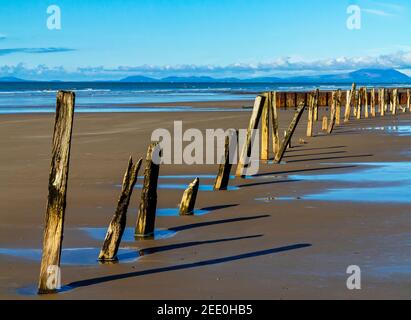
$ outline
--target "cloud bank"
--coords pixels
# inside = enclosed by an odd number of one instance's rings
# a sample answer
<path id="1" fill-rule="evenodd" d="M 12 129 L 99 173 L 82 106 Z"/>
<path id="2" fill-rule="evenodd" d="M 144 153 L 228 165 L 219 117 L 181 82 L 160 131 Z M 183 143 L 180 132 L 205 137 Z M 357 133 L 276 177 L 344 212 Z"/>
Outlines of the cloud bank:
<path id="1" fill-rule="evenodd" d="M 39 65 L 35 67 L 28 67 L 23 64 L 0 66 L 0 76 L 12 76 L 35 80 L 116 80 L 133 75 L 142 75 L 157 78 L 161 78 L 169 76 L 210 76 L 218 78 L 231 77 L 243 78 L 265 76 L 287 76 L 291 75 L 332 73 L 345 72 L 365 68 L 392 68 L 400 70 L 411 69 L 411 51 L 399 51 L 395 53 L 376 56 L 352 57 L 344 57 L 316 60 L 305 60 L 300 58 L 286 57 L 276 59 L 270 62 L 254 63 L 237 63 L 224 66 L 214 65 L 168 65 L 160 66 L 152 65 L 130 66 L 119 66 L 115 68 L 108 68 L 103 66 L 91 67 L 80 67 L 74 70 L 67 70 L 63 66 L 51 67 L 44 65 Z M 42 48 L 48 52 L 60 52 L 70 50 L 62 48 Z"/>

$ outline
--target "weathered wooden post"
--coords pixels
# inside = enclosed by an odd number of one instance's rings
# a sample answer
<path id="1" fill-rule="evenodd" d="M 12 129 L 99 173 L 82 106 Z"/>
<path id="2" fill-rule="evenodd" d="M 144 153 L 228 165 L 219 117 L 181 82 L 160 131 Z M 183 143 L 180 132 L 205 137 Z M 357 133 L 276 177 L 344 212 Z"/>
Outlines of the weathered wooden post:
<path id="1" fill-rule="evenodd" d="M 336 125 L 340 125 L 341 123 L 341 113 L 342 97 L 342 93 L 340 89 L 337 92 L 336 110 L 336 114 L 335 123 Z"/>
<path id="2" fill-rule="evenodd" d="M 352 85 L 351 91 L 347 92 L 346 107 L 345 111 L 345 115 L 344 122 L 349 122 L 351 115 L 351 107 L 353 103 L 353 100 L 355 100 L 356 89 L 356 85 L 354 82 Z M 355 109 L 355 104 L 354 106 L 354 111 Z"/>
<path id="3" fill-rule="evenodd" d="M 57 95 L 56 110 L 53 139 L 51 169 L 49 177 L 47 208 L 45 218 L 45 224 L 41 265 L 38 289 L 39 294 L 55 293 L 59 288 L 60 266 L 66 204 L 66 198 L 68 179 L 71 143 L 75 104 L 75 92 L 58 91 Z"/>
<path id="4" fill-rule="evenodd" d="M 320 90 L 318 88 L 315 90 L 314 103 L 314 121 L 317 122 L 318 120 L 318 112 L 319 104 L 320 94 Z"/>
<path id="5" fill-rule="evenodd" d="M 411 112 L 411 90 L 409 89 L 407 89 L 407 107 L 410 112 Z"/>
<path id="6" fill-rule="evenodd" d="M 376 117 L 376 101 L 375 88 L 372 88 L 371 93 L 371 111 L 370 109 L 371 115 L 372 117 Z"/>
<path id="7" fill-rule="evenodd" d="M 159 143 L 151 143 L 147 152 L 143 186 L 141 193 L 141 200 L 139 208 L 138 217 L 135 232 L 135 237 L 148 237 L 154 235 L 157 203 L 157 189 L 159 172 L 160 154 L 161 152 Z"/>
<path id="8" fill-rule="evenodd" d="M 262 117 L 261 142 L 261 160 L 268 160 L 269 158 L 269 111 L 270 95 L 269 93 L 265 93 L 264 95 L 266 99 L 264 105 L 262 112 Z"/>
<path id="9" fill-rule="evenodd" d="M 308 114 L 307 133 L 307 137 L 313 137 L 313 127 L 314 109 L 314 96 L 311 94 L 310 93 L 308 100 Z"/>
<path id="10" fill-rule="evenodd" d="M 379 94 L 379 104 L 380 112 L 380 116 L 384 116 L 385 114 L 385 100 L 386 102 L 385 93 L 385 89 L 383 88 L 381 88 Z"/>
<path id="11" fill-rule="evenodd" d="M 365 86 L 364 88 L 364 102 L 365 106 L 364 104 L 365 109 L 364 109 L 365 111 L 364 116 L 365 114 L 365 118 L 369 118 L 368 100 L 368 90 Z"/>
<path id="12" fill-rule="evenodd" d="M 322 122 L 322 131 L 327 131 L 328 129 L 328 117 L 326 116 L 324 116 Z"/>
<path id="13" fill-rule="evenodd" d="M 226 136 L 225 141 L 225 148 L 224 161 L 220 164 L 219 169 L 214 185 L 214 190 L 217 191 L 223 190 L 227 190 L 228 185 L 230 177 L 230 174 L 232 166 L 232 152 L 236 152 L 233 147 L 237 145 L 238 138 L 238 133 L 234 130 L 232 130 L 229 135 Z"/>
<path id="14" fill-rule="evenodd" d="M 273 149 L 274 156 L 277 152 L 278 152 L 280 148 L 279 127 L 277 104 L 277 92 L 269 92 L 269 97 L 270 101 L 269 105 L 271 110 L 269 112 L 271 117 L 272 129 Z"/>
<path id="15" fill-rule="evenodd" d="M 258 128 L 258 124 L 261 116 L 262 111 L 266 98 L 260 95 L 255 100 L 255 101 L 247 133 L 246 138 L 239 160 L 236 172 L 236 176 L 239 177 L 243 176 L 243 173 L 245 165 L 245 161 L 246 157 L 250 156 L 251 152 L 253 132 L 255 130 Z"/>
<path id="16" fill-rule="evenodd" d="M 397 114 L 397 110 L 399 101 L 398 96 L 398 89 L 394 89 L 393 91 L 392 100 L 392 114 L 395 115 Z"/>
<path id="17" fill-rule="evenodd" d="M 334 90 L 332 93 L 332 99 L 330 117 L 330 121 L 329 125 L 327 129 L 327 133 L 330 134 L 331 134 L 334 128 L 336 120 L 336 112 L 337 98 L 337 94 Z"/>
<path id="18" fill-rule="evenodd" d="M 302 105 L 300 105 L 296 112 L 292 121 L 282 142 L 281 147 L 278 152 L 275 156 L 275 161 L 276 163 L 280 163 L 282 159 L 283 158 L 290 141 L 301 118 L 305 109 L 305 107 L 303 103 Z"/>
<path id="19" fill-rule="evenodd" d="M 104 262 L 118 261 L 117 255 L 118 249 L 126 226 L 128 206 L 129 206 L 131 196 L 137 180 L 139 170 L 142 163 L 142 158 L 135 164 L 133 164 L 132 156 L 130 157 L 126 171 L 123 180 L 121 193 L 118 202 L 116 211 L 111 221 L 105 237 L 104 243 L 100 252 L 98 260 Z"/>
<path id="20" fill-rule="evenodd" d="M 357 120 L 359 120 L 361 119 L 362 109 L 363 92 L 363 88 L 360 88 L 357 93 L 356 98 L 356 105 L 357 109 L 356 116 Z"/>
<path id="21" fill-rule="evenodd" d="M 181 216 L 188 215 L 193 215 L 194 213 L 195 205 L 199 187 L 200 180 L 197 177 L 189 186 L 184 192 L 180 206 L 179 213 Z"/>

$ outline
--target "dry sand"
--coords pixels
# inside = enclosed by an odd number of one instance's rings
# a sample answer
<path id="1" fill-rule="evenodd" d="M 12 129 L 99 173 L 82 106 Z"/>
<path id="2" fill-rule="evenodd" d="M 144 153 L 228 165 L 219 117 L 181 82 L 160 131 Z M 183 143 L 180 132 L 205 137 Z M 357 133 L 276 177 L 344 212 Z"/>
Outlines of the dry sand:
<path id="1" fill-rule="evenodd" d="M 157 252 L 144 255 L 137 262 L 112 265 L 62 266 L 62 284 L 76 283 L 72 289 L 60 294 L 43 297 L 22 293 L 22 288 L 35 288 L 39 272 L 39 262 L 0 255 L 0 299 L 295 299 L 353 299 L 410 298 L 411 213 L 407 204 L 396 204 L 308 201 L 258 201 L 254 199 L 271 196 L 301 196 L 333 187 L 332 182 L 278 181 L 290 174 L 341 173 L 359 169 L 344 164 L 350 162 L 404 161 L 403 151 L 409 151 L 410 137 L 400 137 L 372 131 L 359 131 L 355 128 L 396 123 L 398 118 L 411 121 L 410 113 L 397 116 L 356 121 L 340 127 L 330 136 L 321 134 L 313 138 L 305 138 L 306 114 L 295 135 L 295 147 L 286 153 L 285 164 L 278 165 L 262 163 L 260 173 L 269 175 L 249 180 L 236 179 L 229 182 L 233 186 L 242 186 L 238 191 L 216 192 L 199 192 L 197 208 L 216 207 L 209 215 L 190 217 L 157 217 L 157 228 L 176 228 L 180 231 L 170 239 L 141 241 L 122 245 L 142 249 L 164 247 Z M 65 229 L 63 248 L 100 247 L 101 241 L 93 240 L 77 228 L 84 227 L 106 227 L 114 211 L 119 191 L 115 185 L 120 183 L 129 156 L 144 157 L 152 130 L 159 128 L 172 128 L 174 120 L 182 120 L 185 128 L 246 128 L 251 113 L 244 112 L 220 112 L 105 114 L 76 114 L 73 139 Z M 0 115 L 0 248 L 41 248 L 43 221 L 46 202 L 51 140 L 54 116 L 50 114 Z M 180 174 L 188 175 L 215 174 L 218 166 L 181 166 L 161 166 L 161 175 Z M 181 198 L 182 190 L 159 189 L 158 208 L 175 208 Z M 362 269 L 362 291 L 349 291 L 346 287 L 348 265 L 359 265 Z M 128 226 L 133 227 L 136 220 L 140 191 L 136 189 L 129 209 Z M 280 111 L 282 133 L 291 119 L 293 111 Z M 383 270 L 393 264 L 408 267 L 408 272 L 396 273 Z M 233 107 L 253 104 L 245 101 L 218 104 Z M 296 145 L 301 136 L 308 142 L 304 145 Z M 188 183 L 192 180 L 187 180 L 169 182 Z M 212 179 L 201 182 L 212 184 Z"/>

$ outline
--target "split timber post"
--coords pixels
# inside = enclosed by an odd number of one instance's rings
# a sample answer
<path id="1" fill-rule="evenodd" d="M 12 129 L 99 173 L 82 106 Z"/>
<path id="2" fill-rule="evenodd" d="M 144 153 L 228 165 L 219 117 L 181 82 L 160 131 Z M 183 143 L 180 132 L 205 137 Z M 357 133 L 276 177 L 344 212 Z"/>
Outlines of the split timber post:
<path id="1" fill-rule="evenodd" d="M 318 121 L 318 111 L 319 105 L 320 93 L 319 89 L 316 89 L 314 99 L 314 120 L 315 122 Z"/>
<path id="2" fill-rule="evenodd" d="M 277 104 L 277 92 L 269 92 L 268 95 L 269 98 L 270 114 L 272 125 L 273 150 L 274 155 L 278 152 L 280 148 L 279 127 L 278 115 Z"/>
<path id="3" fill-rule="evenodd" d="M 353 103 L 353 99 L 355 99 L 356 85 L 354 82 L 352 85 L 351 91 L 349 91 L 349 95 L 347 90 L 347 95 L 346 103 L 345 116 L 344 122 L 349 122 L 351 114 L 351 107 Z M 355 105 L 354 108 L 355 110 Z"/>
<path id="4" fill-rule="evenodd" d="M 368 100 L 368 90 L 365 86 L 364 91 L 364 99 L 365 107 L 364 105 L 365 109 L 365 118 L 369 118 Z"/>
<path id="5" fill-rule="evenodd" d="M 407 89 L 407 107 L 410 112 L 411 112 L 411 90 L 409 89 Z"/>
<path id="6" fill-rule="evenodd" d="M 340 125 L 341 123 L 341 111 L 342 97 L 342 93 L 340 89 L 337 92 L 336 110 L 336 114 L 335 123 L 336 125 Z"/>
<path id="7" fill-rule="evenodd" d="M 379 94 L 379 104 L 380 112 L 380 116 L 384 116 L 385 114 L 385 89 L 383 88 L 381 88 Z"/>
<path id="8" fill-rule="evenodd" d="M 357 120 L 360 120 L 362 115 L 362 106 L 364 98 L 363 91 L 364 93 L 364 88 L 361 88 L 358 90 L 356 102 L 357 104 L 357 112 L 356 117 L 357 115 Z"/>
<path id="9" fill-rule="evenodd" d="M 339 90 L 339 95 L 338 97 L 337 92 L 333 91 L 332 94 L 332 104 L 331 109 L 330 122 L 327 130 L 328 134 L 331 134 L 335 126 L 336 120 L 336 115 L 337 105 L 339 104 L 338 100 L 339 101 L 341 97 L 341 93 Z"/>
<path id="10" fill-rule="evenodd" d="M 185 191 L 183 195 L 179 210 L 179 212 L 180 216 L 189 215 L 193 215 L 194 213 L 195 205 L 199 187 L 200 182 L 199 178 L 196 178 L 189 186 Z"/>
<path id="11" fill-rule="evenodd" d="M 314 95 L 312 94 L 310 94 L 308 100 L 308 114 L 307 133 L 307 137 L 313 137 L 313 127 L 314 109 Z"/>
<path id="12" fill-rule="evenodd" d="M 327 131 L 328 129 L 328 120 L 327 116 L 324 116 L 322 122 L 322 131 Z"/>
<path id="13" fill-rule="evenodd" d="M 371 115 L 372 117 L 376 117 L 376 101 L 375 88 L 372 88 L 371 93 L 371 105 L 370 109 Z"/>
<path id="14" fill-rule="evenodd" d="M 141 192 L 141 199 L 135 232 L 135 237 L 148 237 L 154 235 L 157 203 L 157 190 L 159 171 L 159 156 L 161 151 L 159 143 L 153 143 L 148 147 L 144 177 L 143 188 Z"/>
<path id="15" fill-rule="evenodd" d="M 38 293 L 43 294 L 54 293 L 59 289 L 60 281 L 60 265 L 66 204 L 67 185 L 68 179 L 70 154 L 75 102 L 75 92 L 58 91 L 57 95 L 56 110 L 53 139 L 51 169 L 49 177 L 47 209 L 46 208 L 43 248 L 39 281 L 38 288 Z"/>
<path id="16" fill-rule="evenodd" d="M 116 211 L 111 221 L 105 237 L 104 243 L 100 252 L 98 260 L 105 262 L 118 261 L 117 255 L 118 249 L 126 226 L 128 206 L 129 206 L 131 196 L 137 180 L 139 170 L 142 163 L 142 158 L 135 164 L 134 164 L 131 156 L 123 179 L 121 194 L 119 198 Z"/>
<path id="17" fill-rule="evenodd" d="M 220 164 L 218 173 L 215 181 L 214 188 L 215 191 L 227 190 L 229 182 L 232 165 L 233 161 L 231 161 L 234 154 L 236 150 L 234 148 L 237 144 L 238 139 L 238 135 L 237 131 L 233 130 L 226 136 L 225 141 L 225 148 L 224 161 Z"/>
<path id="18" fill-rule="evenodd" d="M 261 160 L 268 160 L 269 158 L 269 115 L 270 109 L 269 105 L 270 99 L 270 95 L 269 93 L 265 93 L 264 95 L 266 99 L 264 105 L 262 112 L 261 121 L 262 119 L 261 140 Z"/>
<path id="19" fill-rule="evenodd" d="M 242 150 L 240 156 L 236 172 L 236 176 L 239 177 L 245 176 L 243 175 L 245 164 L 245 159 L 251 155 L 252 141 L 253 135 L 253 131 L 257 129 L 258 125 L 266 99 L 265 97 L 260 95 L 255 100 L 253 109 L 244 145 Z"/>
<path id="20" fill-rule="evenodd" d="M 395 115 L 397 114 L 398 103 L 399 103 L 398 89 L 395 89 L 393 90 L 392 101 L 393 99 L 392 104 L 392 114 Z"/>
<path id="21" fill-rule="evenodd" d="M 278 152 L 275 156 L 275 161 L 276 163 L 280 163 L 283 158 L 290 141 L 301 118 L 305 109 L 305 105 L 303 104 L 298 107 L 298 108 L 290 125 L 284 138 L 282 142 L 281 147 Z"/>

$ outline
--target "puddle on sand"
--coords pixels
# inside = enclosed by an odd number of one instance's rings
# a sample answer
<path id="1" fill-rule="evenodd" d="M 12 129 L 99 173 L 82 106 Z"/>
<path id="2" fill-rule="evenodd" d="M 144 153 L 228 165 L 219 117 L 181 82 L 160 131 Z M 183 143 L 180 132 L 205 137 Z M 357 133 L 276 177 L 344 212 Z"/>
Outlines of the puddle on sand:
<path id="1" fill-rule="evenodd" d="M 99 264 L 97 259 L 100 252 L 100 248 L 67 248 L 62 250 L 61 264 L 70 266 L 71 265 L 82 265 L 86 266 Z M 4 255 L 15 258 L 38 262 L 41 261 L 42 251 L 41 249 L 30 249 L 22 248 L 18 249 L 4 248 L 0 248 L 0 255 Z M 140 257 L 139 253 L 136 249 L 126 248 L 120 248 L 118 252 L 119 263 L 131 263 L 136 261 Z"/>
<path id="2" fill-rule="evenodd" d="M 107 228 L 100 228 L 80 228 L 80 230 L 84 232 L 94 240 L 102 241 L 105 239 Z M 177 232 L 172 230 L 162 229 L 156 229 L 153 237 L 148 238 L 151 240 L 158 240 L 171 238 L 177 234 Z M 135 233 L 135 228 L 131 227 L 127 227 L 124 232 L 122 239 L 122 242 L 136 242 Z"/>
<path id="3" fill-rule="evenodd" d="M 273 201 L 291 201 L 298 200 L 302 199 L 299 197 L 283 196 L 281 197 L 271 197 L 257 198 L 254 200 L 259 201 L 269 203 Z"/>
<path id="4" fill-rule="evenodd" d="M 411 136 L 411 125 L 403 125 L 398 125 L 386 126 L 370 127 L 362 128 L 358 128 L 358 130 L 364 131 L 374 131 L 400 136 Z"/>
<path id="5" fill-rule="evenodd" d="M 163 209 L 157 209 L 156 214 L 158 216 L 168 217 L 175 216 L 180 216 L 179 212 L 179 208 L 165 208 Z M 212 211 L 209 210 L 195 209 L 193 215 L 196 216 L 200 216 L 208 214 Z"/>
<path id="6" fill-rule="evenodd" d="M 308 181 L 328 181 L 355 184 L 360 186 L 354 186 L 329 189 L 321 193 L 301 196 L 303 200 L 342 201 L 364 202 L 385 203 L 411 203 L 411 162 L 383 162 L 381 163 L 350 163 L 353 165 L 367 167 L 367 169 L 344 173 L 334 174 L 310 175 L 293 175 L 289 178 Z"/>

